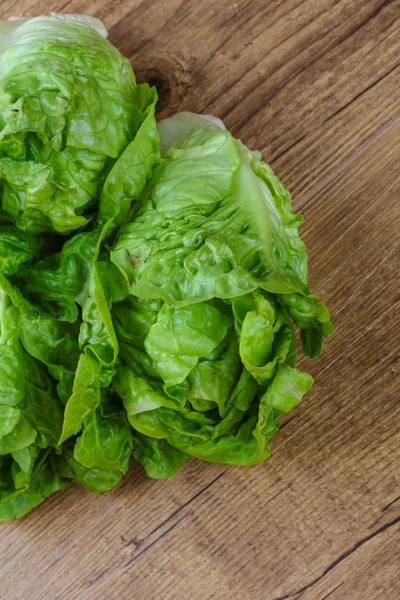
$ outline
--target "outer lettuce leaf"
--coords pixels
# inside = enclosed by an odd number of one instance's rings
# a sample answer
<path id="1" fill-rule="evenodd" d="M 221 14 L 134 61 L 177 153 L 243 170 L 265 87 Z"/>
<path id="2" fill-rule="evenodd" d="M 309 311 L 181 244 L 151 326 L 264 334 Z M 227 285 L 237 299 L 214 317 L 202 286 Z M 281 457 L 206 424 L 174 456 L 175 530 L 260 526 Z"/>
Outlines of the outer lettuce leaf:
<path id="1" fill-rule="evenodd" d="M 172 475 L 188 455 L 225 464 L 253 464 L 266 458 L 270 452 L 269 441 L 279 427 L 276 420 L 291 401 L 293 405 L 311 386 L 312 378 L 292 368 L 294 335 L 291 327 L 285 324 L 278 304 L 268 301 L 264 293 L 255 293 L 235 299 L 232 308 L 226 303 L 224 310 L 217 313 L 219 318 L 227 319 L 225 327 L 218 328 L 223 341 L 215 341 L 209 355 L 204 358 L 198 356 L 190 371 L 185 364 L 181 372 L 185 379 L 173 388 L 165 385 L 165 379 L 176 373 L 173 368 L 165 369 L 163 363 L 156 360 L 159 356 L 146 355 L 146 350 L 157 351 L 173 366 L 176 357 L 187 356 L 187 347 L 201 349 L 203 336 L 190 329 L 191 318 L 206 334 L 207 327 L 195 318 L 200 307 L 213 306 L 208 302 L 180 307 L 167 307 L 156 302 L 130 298 L 114 307 L 115 328 L 120 341 L 121 354 L 126 366 L 118 366 L 112 385 L 123 401 L 130 423 L 136 432 L 134 436 L 135 455 L 151 476 L 164 477 Z M 175 334 L 171 340 L 156 328 L 170 318 L 171 309 L 182 314 L 182 327 L 173 326 L 166 328 Z M 265 328 L 270 333 L 269 344 L 265 345 L 262 333 Z M 248 370 L 241 365 L 248 356 Z M 228 326 L 234 320 L 236 331 Z"/>
<path id="2" fill-rule="evenodd" d="M 25 351 L 20 339 L 19 312 L 4 293 L 0 291 L 0 340 L 2 347 L 2 355 L 0 363 L 0 430 L 4 430 L 0 437 L 0 455 L 21 450 L 35 442 L 39 447 L 56 446 L 61 432 L 62 416 L 62 407 L 56 395 L 54 383 L 43 366 Z"/>
<path id="3" fill-rule="evenodd" d="M 184 118 L 183 136 L 175 140 L 171 134 L 174 123 L 160 128 L 161 135 L 167 126 L 168 148 L 161 139 L 164 156 L 141 195 L 138 207 L 129 223 L 121 228 L 110 257 L 127 279 L 131 293 L 146 299 L 160 298 L 172 305 L 195 303 L 215 297 L 230 299 L 261 288 L 279 296 L 280 301 L 286 305 L 290 316 L 300 328 L 314 330 L 302 336 L 304 349 L 314 356 L 320 351 L 323 337 L 332 331 L 326 306 L 316 304 L 317 298 L 309 294 L 307 283 L 307 253 L 297 231 L 301 218 L 293 213 L 290 196 L 268 166 L 260 161 L 259 155 L 248 150 L 228 132 L 202 120 L 200 124 L 197 115 L 193 119 L 193 129 L 188 128 L 190 117 L 186 114 Z M 178 132 L 182 132 L 177 115 L 175 119 Z"/>
<path id="4" fill-rule="evenodd" d="M 95 357 L 83 353 L 80 357 L 73 386 L 73 392 L 66 405 L 65 409 L 63 426 L 59 444 L 61 444 L 70 437 L 79 433 L 86 418 L 96 409 L 100 402 L 101 370 L 101 366 Z"/>
<path id="5" fill-rule="evenodd" d="M 132 201 L 137 198 L 150 176 L 154 166 L 159 159 L 159 138 L 155 118 L 155 107 L 157 96 L 155 88 L 150 88 L 146 83 L 136 87 L 135 100 L 137 111 L 137 119 L 136 134 L 133 140 L 125 150 L 108 175 L 101 193 L 99 219 L 105 225 L 107 233 L 117 226 L 125 222 L 128 217 Z"/>
<path id="6" fill-rule="evenodd" d="M 153 478 L 160 479 L 164 479 L 173 476 L 183 465 L 189 457 L 171 446 L 164 440 L 155 439 L 136 432 L 134 436 L 134 440 L 135 450 L 134 455 L 138 462 L 145 468 L 148 475 Z"/>
<path id="7" fill-rule="evenodd" d="M 95 467 L 91 469 L 85 467 L 78 461 L 74 457 L 72 448 L 64 445 L 62 455 L 51 455 L 51 463 L 52 467 L 57 474 L 65 480 L 69 480 L 76 484 L 93 493 L 104 493 L 109 491 L 119 483 L 123 475 L 122 471 L 112 471 Z"/>
<path id="8" fill-rule="evenodd" d="M 288 412 L 312 386 L 312 377 L 284 364 L 278 367 L 277 375 L 258 402 L 249 396 L 247 401 L 249 405 L 242 410 L 231 403 L 231 407 L 225 418 L 220 420 L 215 417 L 204 415 L 201 419 L 201 413 L 194 414 L 190 411 L 180 413 L 168 408 L 151 408 L 151 397 L 148 411 L 137 412 L 136 399 L 128 396 L 124 397 L 124 404 L 133 428 L 142 434 L 135 441 L 137 445 L 136 457 L 148 471 L 151 476 L 168 476 L 175 471 L 168 465 L 170 460 L 177 465 L 173 448 L 185 454 L 212 462 L 241 465 L 254 464 L 263 460 L 270 455 L 270 440 L 279 428 L 276 420 L 283 411 Z M 152 475 L 156 470 L 153 454 L 160 461 L 159 472 L 165 474 Z M 168 453 L 168 443 L 172 448 Z"/>
<path id="9" fill-rule="evenodd" d="M 201 411 L 214 410 L 217 405 L 220 418 L 224 418 L 229 410 L 228 403 L 235 386 L 241 370 L 241 365 L 237 340 L 232 327 L 219 346 L 205 359 L 200 359 L 196 366 L 189 373 L 187 379 L 187 399 L 195 410 Z"/>
<path id="10" fill-rule="evenodd" d="M 77 234 L 65 243 L 60 253 L 22 270 L 23 290 L 28 297 L 51 316 L 73 322 L 78 318 L 78 304 L 82 307 L 82 323 L 79 339 L 81 348 L 90 350 L 105 367 L 112 366 L 117 359 L 118 347 L 110 316 L 110 309 L 113 301 L 117 301 L 127 295 L 126 286 L 117 269 L 106 260 L 98 263 L 102 244 L 107 236 L 111 233 L 115 219 L 121 219 L 129 211 L 131 203 L 139 193 L 144 185 L 158 156 L 158 137 L 154 116 L 155 92 L 147 86 L 138 86 L 136 93 L 137 119 L 138 130 L 133 140 L 111 170 L 103 189 L 98 223 L 92 231 Z"/>
<path id="11" fill-rule="evenodd" d="M 39 310 L 22 294 L 20 289 L 1 273 L 0 274 L 0 291 L 6 294 L 16 308 L 18 308 L 21 314 L 28 315 L 36 319 L 39 315 Z"/>
<path id="12" fill-rule="evenodd" d="M 48 461 L 46 461 L 40 467 L 30 480 L 28 486 L 24 489 L 16 490 L 11 488 L 9 492 L 0 492 L 0 521 L 6 521 L 15 518 L 21 517 L 37 506 L 46 498 L 56 491 L 66 488 L 66 484 L 59 476 L 55 474 Z"/>
<path id="13" fill-rule="evenodd" d="M 76 440 L 72 439 L 62 445 L 62 455 L 52 455 L 51 462 L 56 472 L 66 479 L 70 479 L 86 489 L 95 493 L 106 492 L 117 484 L 128 468 L 130 458 L 132 454 L 133 440 L 132 432 L 122 407 L 119 402 L 103 393 L 100 398 L 98 404 L 89 411 L 83 420 L 83 432 Z M 109 387 L 111 381 L 104 379 L 100 382 L 100 386 Z"/>
<path id="14" fill-rule="evenodd" d="M 23 416 L 21 416 L 14 428 L 8 433 L 0 437 L 0 455 L 5 455 L 20 451 L 34 443 L 37 437 L 37 433 Z"/>
<path id="15" fill-rule="evenodd" d="M 47 457 L 48 452 L 41 452 L 40 448 L 35 444 L 31 444 L 31 445 L 21 450 L 12 453 L 13 463 L 11 468 L 11 472 L 15 487 L 18 490 L 22 489 L 25 490 L 28 486 L 35 469 L 37 470 Z"/>
<path id="16" fill-rule="evenodd" d="M 91 413 L 85 420 L 85 426 L 82 434 L 78 439 L 74 451 L 74 457 L 84 466 L 89 469 L 98 468 L 125 473 L 128 468 L 133 446 L 132 439 L 132 433 L 125 415 L 120 408 L 109 405 L 103 400 L 99 410 Z"/>
<path id="17" fill-rule="evenodd" d="M 63 487 L 63 483 L 51 470 L 46 460 L 50 447 L 56 448 L 61 430 L 63 415 L 62 406 L 57 398 L 54 382 L 43 365 L 28 354 L 21 342 L 20 335 L 20 313 L 5 293 L 0 290 L 0 341 L 2 348 L 0 367 L 0 521 L 21 516 L 33 508 L 52 492 Z"/>
<path id="18" fill-rule="evenodd" d="M 26 390 L 24 398 L 19 405 L 22 414 L 32 428 L 37 432 L 36 443 L 39 447 L 44 448 L 51 446 L 56 447 L 60 436 L 63 418 L 63 408 L 57 396 L 55 383 L 41 364 L 30 357 L 26 355 L 25 364 Z"/>
<path id="19" fill-rule="evenodd" d="M 21 340 L 28 353 L 46 365 L 50 374 L 58 382 L 57 389 L 60 399 L 64 404 L 72 393 L 72 386 L 80 354 L 80 350 L 78 342 L 79 328 L 79 322 L 70 323 L 53 319 L 42 315 L 40 319 L 34 318 L 28 315 L 21 314 L 19 319 Z"/>
<path id="20" fill-rule="evenodd" d="M 13 431 L 20 419 L 21 413 L 19 409 L 17 408 L 5 405 L 0 405 L 0 438 L 8 434 Z"/>
<path id="21" fill-rule="evenodd" d="M 0 404 L 13 407 L 18 405 L 24 397 L 26 388 L 26 383 L 21 375 L 24 373 L 24 355 L 23 348 L 20 342 L 18 324 L 18 310 L 15 308 L 6 294 L 0 290 L 0 344 L 1 348 L 0 361 Z"/>
<path id="22" fill-rule="evenodd" d="M 78 319 L 79 311 L 78 306 L 82 308 L 82 322 L 79 335 L 79 342 L 82 349 L 88 347 L 95 356 L 106 366 L 112 365 L 116 360 L 118 348 L 110 316 L 111 299 L 105 296 L 96 264 L 102 233 L 99 227 L 92 231 L 77 234 L 65 243 L 60 253 L 33 265 L 21 268 L 19 274 L 23 280 L 21 287 L 26 297 L 50 317 L 74 323 Z M 114 280 L 108 283 L 109 289 L 115 280 L 121 277 L 116 269 L 107 275 Z"/>
<path id="23" fill-rule="evenodd" d="M 54 230 L 60 233 L 68 233 L 73 230 L 86 225 L 88 221 L 85 217 L 76 215 L 75 211 L 73 194 L 52 182 L 53 176 L 51 167 L 30 161 L 13 160 L 9 158 L 0 158 L 0 178 L 4 183 L 2 195 L 2 209 L 12 216 L 15 223 L 22 231 L 37 233 Z"/>
<path id="24" fill-rule="evenodd" d="M 175 304 L 195 302 L 213 297 L 231 298 L 261 287 L 274 292 L 307 291 L 305 283 L 305 269 L 306 255 L 302 242 L 294 234 L 299 221 L 284 222 L 265 183 L 256 176 L 252 168 L 254 157 L 227 132 L 211 127 L 193 130 L 186 138 L 168 150 L 164 160 L 155 168 L 150 182 L 142 194 L 140 207 L 137 216 L 121 230 L 111 258 L 121 269 L 130 283 L 131 293 L 146 298 L 162 297 L 166 302 Z"/>

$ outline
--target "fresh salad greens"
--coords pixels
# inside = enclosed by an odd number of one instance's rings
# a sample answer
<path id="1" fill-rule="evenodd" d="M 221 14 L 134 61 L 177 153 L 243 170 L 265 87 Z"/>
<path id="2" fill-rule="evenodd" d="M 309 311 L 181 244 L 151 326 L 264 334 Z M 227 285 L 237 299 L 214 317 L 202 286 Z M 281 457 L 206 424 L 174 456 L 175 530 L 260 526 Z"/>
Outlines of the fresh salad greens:
<path id="1" fill-rule="evenodd" d="M 270 439 L 279 428 L 277 418 L 295 406 L 312 385 L 312 377 L 296 369 L 296 339 L 294 324 L 300 328 L 304 351 L 313 357 L 319 354 L 323 340 L 332 331 L 328 311 L 307 288 L 307 253 L 297 231 L 302 218 L 293 214 L 290 197 L 270 168 L 226 130 L 203 117 L 183 113 L 159 124 L 162 157 L 133 207 L 129 221 L 119 229 L 111 254 L 111 261 L 119 268 L 129 289 L 129 297 L 113 307 L 113 318 L 122 363 L 113 379 L 112 387 L 122 399 L 134 434 L 135 456 L 152 477 L 170 476 L 191 456 L 218 463 L 245 465 L 257 463 L 270 455 Z"/>
<path id="2" fill-rule="evenodd" d="M 106 31 L 97 18 L 52 16 L 1 23 L 0 70 L 0 436 L 0 520 L 21 516 L 71 480 L 94 492 L 105 492 L 118 482 L 127 469 L 133 446 L 133 434 L 123 405 L 110 388 L 118 355 L 118 344 L 110 313 L 111 303 L 127 296 L 115 281 L 117 269 L 101 253 L 112 233 L 128 216 L 132 200 L 139 194 L 159 157 L 159 141 L 154 115 L 156 93 L 146 85 L 137 85 L 130 63 L 105 38 Z"/>
<path id="3" fill-rule="evenodd" d="M 90 17 L 56 16 L 0 22 L 0 521 L 24 515 L 50 494 L 73 482 L 96 494 L 112 489 L 126 472 L 133 454 L 152 478 L 171 477 L 190 456 L 221 464 L 251 465 L 268 458 L 280 415 L 294 408 L 312 385 L 312 377 L 296 368 L 296 326 L 300 331 L 303 352 L 314 358 L 320 354 L 324 337 L 333 332 L 328 312 L 307 287 L 307 251 L 297 232 L 303 218 L 293 213 L 290 195 L 258 153 L 250 151 L 213 117 L 181 113 L 155 125 L 156 91 L 145 84 L 137 85 L 129 62 L 106 39 L 102 23 Z"/>

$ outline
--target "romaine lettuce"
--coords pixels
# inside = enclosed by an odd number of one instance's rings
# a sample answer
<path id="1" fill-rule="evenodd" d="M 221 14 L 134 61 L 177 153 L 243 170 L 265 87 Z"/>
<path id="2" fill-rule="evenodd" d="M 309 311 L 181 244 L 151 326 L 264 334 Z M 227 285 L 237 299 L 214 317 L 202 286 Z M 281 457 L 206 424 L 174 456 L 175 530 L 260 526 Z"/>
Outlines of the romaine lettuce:
<path id="1" fill-rule="evenodd" d="M 319 355 L 324 337 L 332 332 L 328 311 L 307 288 L 307 251 L 297 232 L 302 218 L 293 213 L 290 195 L 258 153 L 250 151 L 217 122 L 201 116 L 182 113 L 159 124 L 162 157 L 134 207 L 130 221 L 120 229 L 110 257 L 124 277 L 132 296 L 112 309 L 123 367 L 118 367 L 112 386 L 122 399 L 135 434 L 136 456 L 152 477 L 168 477 L 190 456 L 224 464 L 255 464 L 270 455 L 270 439 L 279 428 L 277 417 L 297 404 L 312 385 L 312 377 L 296 369 L 296 340 L 294 324 L 302 330 L 303 350 L 312 357 Z"/>
<path id="2" fill-rule="evenodd" d="M 154 115 L 156 92 L 146 84 L 137 86 L 130 63 L 105 38 L 107 34 L 101 22 L 91 17 L 55 15 L 0 23 L 0 345 L 0 520 L 22 515 L 71 479 L 98 493 L 115 485 L 127 469 L 132 449 L 132 433 L 122 403 L 108 392 L 119 352 L 110 312 L 112 303 L 126 297 L 126 285 L 117 268 L 101 257 L 105 242 L 127 218 L 132 200 L 139 194 L 159 156 L 157 130 Z"/>
<path id="3" fill-rule="evenodd" d="M 20 517 L 70 481 L 98 494 L 115 487 L 127 470 L 132 453 L 153 478 L 171 477 L 191 457 L 224 464 L 251 465 L 268 458 L 280 415 L 291 410 L 312 386 L 312 377 L 296 368 L 296 331 L 298 326 L 304 352 L 313 358 L 320 353 L 324 337 L 332 332 L 328 311 L 307 286 L 307 252 L 297 232 L 303 218 L 293 212 L 291 198 L 269 166 L 226 130 L 222 122 L 214 117 L 181 113 L 155 125 L 156 92 L 146 84 L 137 85 L 130 63 L 105 39 L 107 34 L 101 22 L 90 17 L 57 15 L 0 23 L 0 520 Z"/>

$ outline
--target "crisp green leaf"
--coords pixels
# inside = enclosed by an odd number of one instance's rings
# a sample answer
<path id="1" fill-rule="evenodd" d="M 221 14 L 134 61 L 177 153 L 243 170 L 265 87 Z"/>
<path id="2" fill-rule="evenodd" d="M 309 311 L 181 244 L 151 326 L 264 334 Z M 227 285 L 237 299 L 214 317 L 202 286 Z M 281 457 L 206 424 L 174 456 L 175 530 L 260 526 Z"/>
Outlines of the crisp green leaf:
<path id="1" fill-rule="evenodd" d="M 40 504 L 42 501 L 53 493 L 66 487 L 66 483 L 57 475 L 54 472 L 46 460 L 31 480 L 26 490 L 22 490 L 18 493 L 14 492 L 10 494 L 10 498 L 8 502 L 0 502 L 0 521 L 6 521 L 15 518 L 21 517 Z"/>
<path id="2" fill-rule="evenodd" d="M 100 416 L 97 412 L 93 412 L 86 418 L 83 433 L 78 439 L 74 451 L 74 458 L 85 467 L 90 469 L 95 468 L 99 468 L 114 471 L 120 471 L 124 473 L 127 471 L 133 447 L 132 436 L 132 432 L 122 418 L 116 415 L 105 418 Z"/>
<path id="3" fill-rule="evenodd" d="M 11 432 L 0 437 L 0 455 L 3 455 L 13 453 L 22 450 L 30 445 L 35 441 L 37 434 L 35 430 L 33 429 L 25 418 L 21 417 L 16 425 Z"/>
<path id="4" fill-rule="evenodd" d="M 183 382 L 200 358 L 207 358 L 210 354 L 223 340 L 232 322 L 231 317 L 218 307 L 210 303 L 205 302 L 183 307 L 177 307 L 165 305 L 160 310 L 157 320 L 150 328 L 145 341 L 145 347 L 147 352 L 156 363 L 157 369 L 167 386 L 173 386 Z"/>
<path id="5" fill-rule="evenodd" d="M 26 384 L 23 376 L 20 375 L 24 373 L 24 355 L 22 346 L 19 339 L 18 318 L 18 310 L 14 307 L 9 298 L 4 292 L 0 290 L 0 344 L 1 348 L 0 359 L 0 404 L 11 406 L 16 406 L 23 398 L 25 394 Z"/>
<path id="6" fill-rule="evenodd" d="M 14 408 L 10 406 L 0 404 L 0 438 L 5 435 L 9 434 L 14 429 L 18 422 L 20 418 L 21 412 L 18 408 Z"/>
<path id="7" fill-rule="evenodd" d="M 77 434 L 81 429 L 85 419 L 96 409 L 100 402 L 100 383 L 101 366 L 95 357 L 83 353 L 80 357 L 73 386 L 73 394 L 69 399 L 65 408 L 64 419 L 61 436 L 59 442 L 61 444 L 70 437 Z"/>
<path id="8" fill-rule="evenodd" d="M 43 240 L 39 237 L 29 236 L 17 231 L 11 226 L 4 225 L 0 227 L 0 272 L 6 276 L 11 276 L 18 272 L 19 266 L 24 263 L 31 261 L 43 245 Z"/>
<path id="9" fill-rule="evenodd" d="M 134 438 L 134 442 L 135 448 L 134 455 L 137 461 L 145 468 L 148 475 L 153 478 L 160 479 L 164 479 L 172 476 L 181 468 L 188 458 L 185 454 L 169 445 L 165 440 L 159 440 L 143 435 L 139 433 L 135 433 Z"/>
<path id="10" fill-rule="evenodd" d="M 76 484 L 93 493 L 103 493 L 107 492 L 117 485 L 121 479 L 123 475 L 122 471 L 114 471 L 98 468 L 89 469 L 85 467 L 74 458 L 72 448 L 65 446 L 61 455 L 52 455 L 51 460 L 52 467 L 57 474 L 64 479 L 73 481 Z"/>
<path id="11" fill-rule="evenodd" d="M 297 370 L 286 364 L 279 364 L 276 375 L 260 402 L 260 406 L 265 405 L 270 406 L 276 409 L 284 412 L 288 412 L 299 403 L 304 394 L 308 392 L 311 388 L 313 383 L 313 378 L 308 374 Z"/>

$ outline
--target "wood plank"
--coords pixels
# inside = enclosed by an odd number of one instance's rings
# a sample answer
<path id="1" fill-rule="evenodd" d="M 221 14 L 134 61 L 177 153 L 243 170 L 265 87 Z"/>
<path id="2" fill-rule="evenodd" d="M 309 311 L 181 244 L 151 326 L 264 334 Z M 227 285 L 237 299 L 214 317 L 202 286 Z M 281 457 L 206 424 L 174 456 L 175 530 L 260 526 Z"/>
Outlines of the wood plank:
<path id="1" fill-rule="evenodd" d="M 226 468 L 192 461 L 171 481 L 151 481 L 135 466 L 123 483 L 106 497 L 94 497 L 76 488 L 55 496 L 23 521 L 1 525 L 0 559 L 2 596 L 8 599 L 151 600 L 281 600 L 285 598 L 354 600 L 400 597 L 398 573 L 400 460 L 399 353 L 396 325 L 400 317 L 399 293 L 396 284 L 399 260 L 400 146 L 399 95 L 400 3 L 380 0 L 285 0 L 229 2 L 160 0 L 150 3 L 130 0 L 53 3 L 9 0 L 1 3 L 1 17 L 23 12 L 34 16 L 50 10 L 93 13 L 104 19 L 113 42 L 131 58 L 140 79 L 151 78 L 163 91 L 160 116 L 182 109 L 212 112 L 225 118 L 228 126 L 246 143 L 262 151 L 294 194 L 296 206 L 307 216 L 302 232 L 309 251 L 311 282 L 331 308 L 336 330 L 317 363 L 303 358 L 300 364 L 314 375 L 317 382 L 305 402 L 292 413 L 274 441 L 274 455 L 265 464 L 249 469 Z"/>

